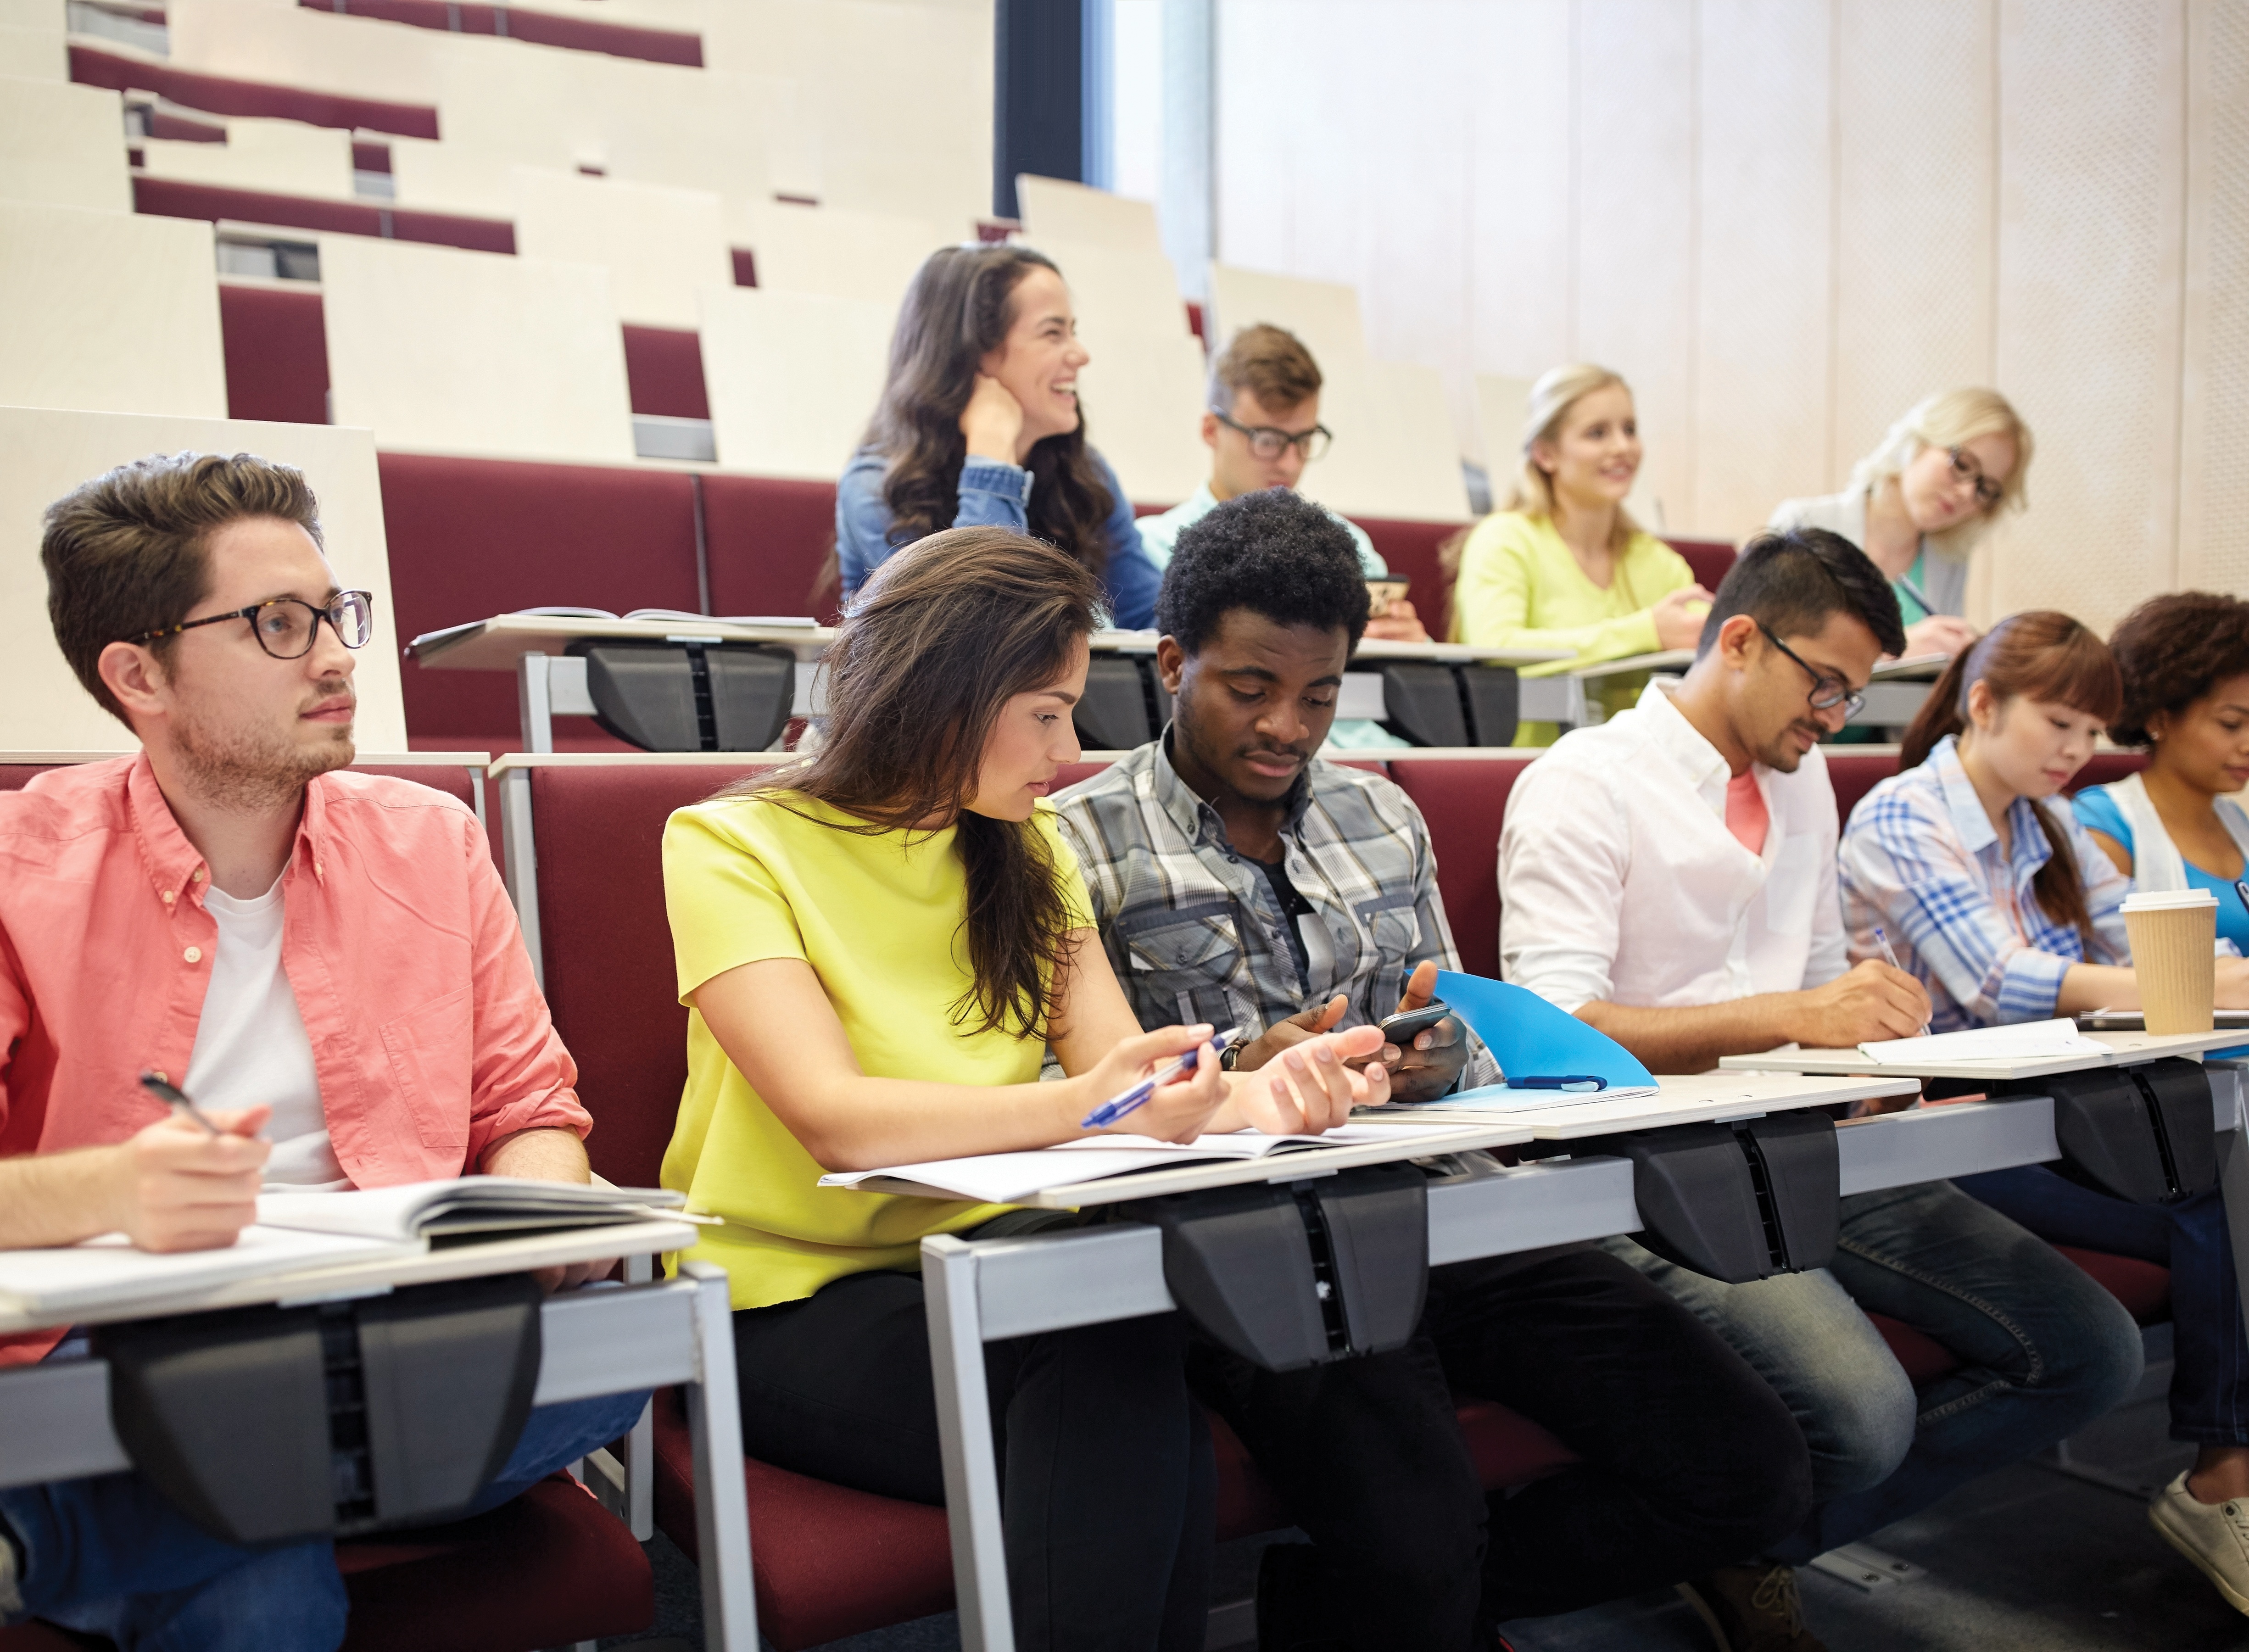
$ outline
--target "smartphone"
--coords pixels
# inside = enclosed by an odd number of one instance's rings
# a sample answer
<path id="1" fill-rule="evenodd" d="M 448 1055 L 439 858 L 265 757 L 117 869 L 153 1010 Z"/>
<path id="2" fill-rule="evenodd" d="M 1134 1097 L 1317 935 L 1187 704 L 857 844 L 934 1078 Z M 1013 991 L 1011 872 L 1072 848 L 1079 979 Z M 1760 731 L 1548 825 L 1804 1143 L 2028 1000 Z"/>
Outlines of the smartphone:
<path id="1" fill-rule="evenodd" d="M 1395 1014 L 1383 1020 L 1379 1026 L 1386 1042 L 1402 1050 L 1410 1048 L 1412 1040 L 1420 1032 L 1434 1026 L 1452 1012 L 1442 1001 L 1433 1001 L 1420 1009 Z"/>
<path id="2" fill-rule="evenodd" d="M 1393 602 L 1405 599 L 1411 586 L 1408 580 L 1386 578 L 1366 580 L 1370 598 L 1370 618 L 1384 617 Z"/>

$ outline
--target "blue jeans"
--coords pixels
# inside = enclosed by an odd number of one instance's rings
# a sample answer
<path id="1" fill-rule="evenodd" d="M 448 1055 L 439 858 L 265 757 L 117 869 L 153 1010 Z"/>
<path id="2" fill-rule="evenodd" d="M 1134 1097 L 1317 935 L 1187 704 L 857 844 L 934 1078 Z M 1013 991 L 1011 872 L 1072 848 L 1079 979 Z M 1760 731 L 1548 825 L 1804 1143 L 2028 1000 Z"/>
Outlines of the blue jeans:
<path id="1" fill-rule="evenodd" d="M 0 1490 L 0 1541 L 15 1539 L 24 1613 L 79 1631 L 107 1635 L 124 1652 L 333 1652 L 344 1636 L 348 1602 L 329 1538 L 251 1548 L 212 1537 L 177 1511 L 135 1473 L 127 1471 L 88 1478 Z M 471 1513 L 496 1508 L 561 1467 L 630 1431 L 649 1396 L 645 1392 L 571 1401 L 533 1409 L 502 1473 L 478 1497 Z M 83 1357 L 85 1344 L 73 1339 L 48 1357 Z"/>
<path id="2" fill-rule="evenodd" d="M 1944 1181 L 1843 1199 L 1840 1239 L 1830 1270 L 1726 1285 L 1667 1263 L 1627 1241 L 1611 1245 L 1706 1320 L 1773 1385 L 1797 1417 L 1812 1452 L 1816 1504 L 1804 1525 L 1771 1552 L 1796 1564 L 1917 1511 L 1976 1476 L 2017 1460 L 2073 1432 L 2115 1405 L 2138 1380 L 2143 1359 L 2138 1329 L 2115 1298 L 2041 1240 Z M 1916 1393 L 1861 1309 L 1890 1316 L 1934 1338 L 1960 1359 L 1961 1366 Z"/>
<path id="3" fill-rule="evenodd" d="M 1961 1179 L 1961 1187 L 2049 1242 L 2129 1256 L 2170 1269 L 2176 1364 L 2170 1392 L 2172 1438 L 2197 1444 L 2249 1445 L 2249 1343 L 2224 1205 L 2216 1190 L 2168 1206 L 2142 1205 L 2115 1198 L 2068 1180 L 2046 1167 L 2029 1167 Z"/>

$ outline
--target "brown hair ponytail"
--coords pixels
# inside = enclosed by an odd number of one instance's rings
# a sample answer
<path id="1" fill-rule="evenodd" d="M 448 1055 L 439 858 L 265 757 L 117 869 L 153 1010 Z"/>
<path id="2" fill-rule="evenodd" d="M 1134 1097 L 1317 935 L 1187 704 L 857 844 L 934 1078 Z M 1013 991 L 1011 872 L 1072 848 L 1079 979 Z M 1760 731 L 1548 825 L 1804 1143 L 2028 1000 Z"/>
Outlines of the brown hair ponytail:
<path id="1" fill-rule="evenodd" d="M 2000 703 L 2023 697 L 2063 705 L 2108 724 L 2116 717 L 2122 703 L 2122 681 L 2113 653 L 2097 635 L 2069 616 L 2053 610 L 2031 610 L 2003 620 L 1970 648 L 1953 657 L 1907 732 L 1901 750 L 1900 772 L 1919 766 L 1944 738 L 1967 731 L 1969 696 L 1977 681 L 1985 682 Z M 2032 880 L 2033 896 L 2046 916 L 2075 927 L 2089 953 L 2096 939 L 2080 874 L 2066 831 L 2044 805 L 2032 799 L 2032 808 L 2049 845 L 2049 858 Z"/>
<path id="2" fill-rule="evenodd" d="M 823 744 L 808 759 L 723 788 L 720 796 L 755 795 L 789 808 L 791 794 L 813 798 L 856 819 L 857 824 L 822 823 L 872 836 L 935 821 L 958 826 L 955 845 L 966 873 L 965 935 L 973 984 L 954 1007 L 953 1022 L 968 1032 L 1002 1031 L 1025 1039 L 1048 1036 L 1055 979 L 1071 954 L 1068 902 L 1051 846 L 1035 822 L 996 819 L 970 810 L 988 736 L 1008 699 L 1056 682 L 1092 628 L 1099 592 L 1089 570 L 1056 549 L 1005 528 L 979 526 L 936 533 L 885 560 L 861 589 L 824 658 L 828 711 Z"/>

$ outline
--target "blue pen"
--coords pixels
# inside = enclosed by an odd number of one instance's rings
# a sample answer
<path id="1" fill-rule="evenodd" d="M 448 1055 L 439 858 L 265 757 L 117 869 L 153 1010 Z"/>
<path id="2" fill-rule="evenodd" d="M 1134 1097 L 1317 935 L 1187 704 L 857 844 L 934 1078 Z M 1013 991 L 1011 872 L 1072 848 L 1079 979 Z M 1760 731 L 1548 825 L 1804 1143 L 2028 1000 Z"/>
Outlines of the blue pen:
<path id="1" fill-rule="evenodd" d="M 1893 583 L 1902 588 L 1910 597 L 1923 608 L 1926 616 L 1936 617 L 1937 611 L 1936 606 L 1916 583 L 1908 575 L 1901 575 L 1893 579 Z"/>
<path id="2" fill-rule="evenodd" d="M 1505 1082 L 1508 1087 L 1576 1091 L 1597 1091 L 1606 1089 L 1609 1081 L 1597 1075 L 1533 1076 L 1507 1077 Z"/>
<path id="3" fill-rule="evenodd" d="M 1897 958 L 1881 927 L 1878 925 L 1872 927 L 1872 933 L 1881 949 L 1884 961 L 1894 969 L 1903 969 Z M 1930 1029 L 1930 1023 L 1923 1023 L 1920 1030 L 1920 1036 L 1927 1036 Z"/>
<path id="4" fill-rule="evenodd" d="M 1175 1081 L 1196 1068 L 1200 1055 L 1200 1049 L 1189 1050 L 1173 1063 L 1097 1107 L 1081 1122 L 1081 1128 L 1092 1129 L 1105 1126 L 1137 1110 L 1150 1099 L 1157 1088 Z M 1222 1051 L 1239 1036 L 1239 1027 L 1224 1029 L 1207 1041 L 1215 1053 Z"/>

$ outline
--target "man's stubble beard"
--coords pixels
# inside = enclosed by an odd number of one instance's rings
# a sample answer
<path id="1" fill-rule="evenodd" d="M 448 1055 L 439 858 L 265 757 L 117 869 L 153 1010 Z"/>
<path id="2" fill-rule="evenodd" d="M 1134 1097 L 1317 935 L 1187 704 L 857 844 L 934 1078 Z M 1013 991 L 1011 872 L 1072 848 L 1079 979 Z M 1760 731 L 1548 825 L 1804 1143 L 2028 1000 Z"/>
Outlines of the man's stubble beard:
<path id="1" fill-rule="evenodd" d="M 350 764 L 354 759 L 354 724 L 329 726 L 332 738 L 306 747 L 279 734 L 268 740 L 210 726 L 196 719 L 182 719 L 175 725 L 174 742 L 182 769 L 195 789 L 212 803 L 225 809 L 251 811 L 285 803 L 296 797 L 313 777 Z"/>

